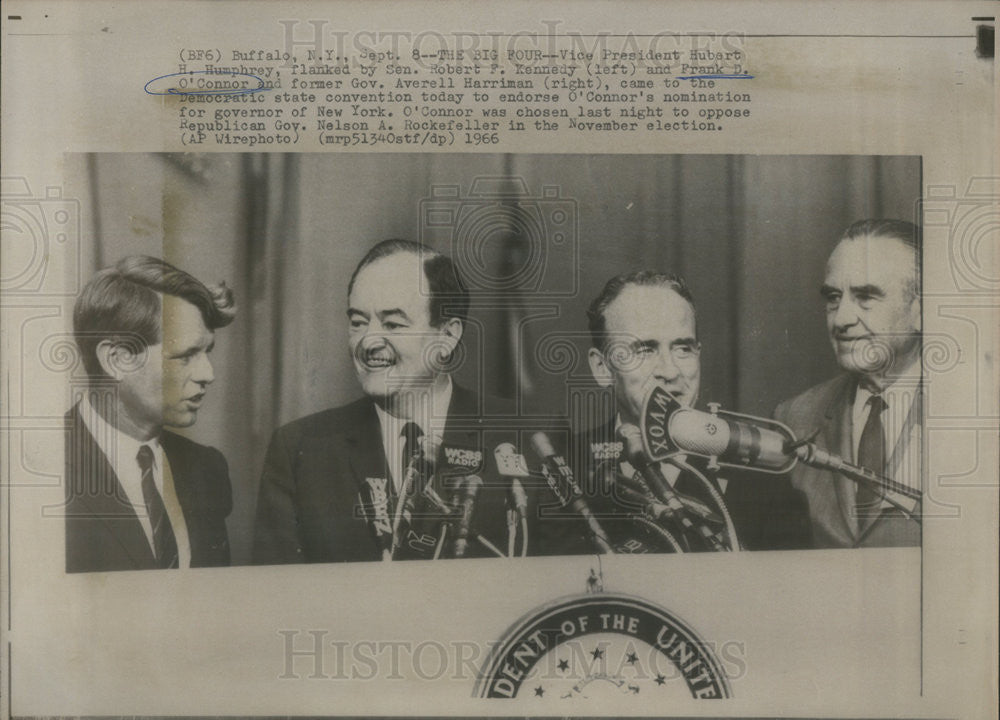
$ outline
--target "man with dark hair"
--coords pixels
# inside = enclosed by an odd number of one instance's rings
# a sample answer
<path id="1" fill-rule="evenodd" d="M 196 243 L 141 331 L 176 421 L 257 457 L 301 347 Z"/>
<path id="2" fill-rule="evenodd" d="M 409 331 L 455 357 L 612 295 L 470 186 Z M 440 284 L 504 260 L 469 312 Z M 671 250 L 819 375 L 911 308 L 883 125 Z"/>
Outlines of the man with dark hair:
<path id="1" fill-rule="evenodd" d="M 500 478 L 493 451 L 511 432 L 494 432 L 482 409 L 497 405 L 453 383 L 451 375 L 468 314 L 469 296 L 451 260 L 423 244 L 402 240 L 387 240 L 371 248 L 355 269 L 348 287 L 349 346 L 355 371 L 365 397 L 352 403 L 302 418 L 278 429 L 271 440 L 262 474 L 255 529 L 254 562 L 258 564 L 416 559 L 464 556 L 492 556 L 508 553 L 505 496 L 510 481 Z"/>
<path id="2" fill-rule="evenodd" d="M 587 312 L 592 343 L 588 356 L 591 371 L 597 383 L 613 392 L 615 413 L 611 418 L 595 418 L 599 425 L 574 440 L 573 462 L 579 468 L 589 501 L 616 551 L 632 553 L 711 550 L 726 544 L 719 499 L 731 514 L 740 543 L 746 549 L 788 549 L 802 546 L 804 525 L 801 502 L 785 479 L 730 471 L 718 473 L 692 457 L 679 464 L 662 463 L 648 469 L 686 508 L 684 514 L 701 528 L 687 527 L 677 517 L 654 524 L 643 518 L 637 495 L 649 491 L 659 500 L 663 499 L 641 474 L 643 458 L 630 453 L 628 437 L 640 423 L 643 402 L 653 385 L 663 385 L 681 406 L 694 406 L 699 394 L 701 347 L 697 337 L 694 300 L 681 277 L 647 270 L 624 273 L 609 280 Z M 706 528 L 715 538 L 707 538 Z"/>
<path id="3" fill-rule="evenodd" d="M 89 381 L 87 390 L 67 415 L 66 478 L 66 572 L 78 572 L 228 565 L 229 546 L 225 523 L 232 505 L 227 463 L 218 450 L 200 445 L 163 428 L 193 426 L 208 386 L 215 379 L 209 355 L 214 345 L 214 330 L 229 324 L 236 313 L 231 292 L 223 285 L 210 289 L 188 274 L 159 259 L 133 255 L 94 275 L 76 300 L 73 318 L 74 334 Z"/>
<path id="4" fill-rule="evenodd" d="M 922 419 L 921 365 L 920 228 L 906 221 L 877 219 L 857 221 L 847 229 L 829 257 L 821 290 L 826 306 L 827 326 L 836 359 L 844 373 L 778 405 L 774 416 L 801 437 L 815 436 L 816 446 L 911 488 L 917 495 L 921 489 L 920 454 Z M 857 483 L 838 474 L 799 464 L 792 472 L 792 483 L 807 497 L 813 545 L 819 548 L 920 546 L 919 505 L 905 496 L 887 498 L 879 488 Z"/>

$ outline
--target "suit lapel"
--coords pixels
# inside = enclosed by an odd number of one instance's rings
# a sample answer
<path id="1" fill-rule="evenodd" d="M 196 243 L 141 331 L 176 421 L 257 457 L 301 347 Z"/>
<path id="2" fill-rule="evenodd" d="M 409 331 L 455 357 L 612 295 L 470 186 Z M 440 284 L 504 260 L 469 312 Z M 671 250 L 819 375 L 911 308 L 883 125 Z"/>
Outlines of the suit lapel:
<path id="1" fill-rule="evenodd" d="M 914 459 L 909 456 L 911 447 L 921 448 L 922 438 L 923 415 L 923 382 L 917 386 L 909 411 L 903 423 L 901 432 L 894 445 L 888 460 L 888 477 L 896 479 L 904 472 L 916 477 L 918 487 L 922 490 L 924 486 L 921 466 L 922 460 L 919 451 Z"/>
<path id="2" fill-rule="evenodd" d="M 376 477 L 389 479 L 389 470 L 382 441 L 380 425 L 374 404 L 365 404 L 356 420 L 344 435 L 348 445 L 348 460 L 358 488 L 362 488 L 366 477 Z"/>
<path id="3" fill-rule="evenodd" d="M 379 533 L 391 534 L 391 521 L 395 500 L 395 492 L 382 440 L 381 427 L 374 404 L 370 402 L 361 406 L 357 417 L 344 436 L 348 450 L 348 465 L 353 478 L 355 491 L 351 502 L 366 513 L 363 523 L 362 538 L 366 533 L 373 546 L 373 550 L 379 550 Z"/>
<path id="4" fill-rule="evenodd" d="M 67 459 L 71 486 L 66 490 L 73 495 L 67 498 L 71 504 L 79 508 L 73 515 L 89 521 L 99 521 L 135 564 L 136 568 L 154 567 L 155 560 L 146 535 L 110 462 L 85 424 L 77 406 L 73 411 L 72 423 L 73 427 L 72 457 Z"/>
<path id="5" fill-rule="evenodd" d="M 388 511 L 391 519 L 397 499 L 386 457 L 378 414 L 372 401 L 360 405 L 357 416 L 342 437 L 347 446 L 348 463 L 353 477 L 355 492 L 354 497 L 366 511 L 367 519 L 365 525 L 373 546 L 378 548 L 378 539 L 372 523 L 371 488 L 366 478 L 386 479 L 386 490 L 390 495 Z M 479 447 L 481 443 L 475 430 L 470 429 L 468 419 L 464 423 L 461 418 L 478 417 L 479 413 L 476 396 L 454 385 L 441 444 L 462 447 Z"/>
<path id="6" fill-rule="evenodd" d="M 168 432 L 163 432 L 160 441 L 169 464 L 175 491 L 186 522 L 190 522 L 191 510 L 200 506 L 195 496 L 201 486 L 195 476 L 201 468 L 198 464 L 191 464 L 186 453 L 180 452 L 174 441 L 174 436 Z"/>

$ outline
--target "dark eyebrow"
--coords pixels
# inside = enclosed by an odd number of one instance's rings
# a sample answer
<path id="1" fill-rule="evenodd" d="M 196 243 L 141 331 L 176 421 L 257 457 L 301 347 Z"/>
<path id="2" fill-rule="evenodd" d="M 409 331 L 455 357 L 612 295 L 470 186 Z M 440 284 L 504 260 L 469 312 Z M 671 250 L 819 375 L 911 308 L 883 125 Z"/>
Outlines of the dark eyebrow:
<path id="1" fill-rule="evenodd" d="M 671 348 L 676 347 L 680 345 L 698 345 L 696 338 L 691 337 L 686 338 L 678 338 L 671 342 Z"/>
<path id="2" fill-rule="evenodd" d="M 203 350 L 207 353 L 213 351 L 215 343 L 214 338 L 208 345 L 203 348 L 199 345 L 190 346 L 179 352 L 173 353 L 168 356 L 173 359 L 181 359 L 186 357 L 190 357 Z"/>
<path id="3" fill-rule="evenodd" d="M 850 287 L 851 293 L 856 295 L 859 294 L 869 295 L 882 297 L 885 294 L 883 289 L 878 286 L 870 284 L 865 284 L 867 285 L 855 286 Z"/>
<path id="4" fill-rule="evenodd" d="M 385 310 L 379 311 L 377 314 L 380 320 L 381 320 L 388 316 L 394 315 L 398 315 L 410 322 L 410 319 L 406 312 L 402 309 L 398 308 L 391 308 Z"/>
<path id="5" fill-rule="evenodd" d="M 656 340 L 647 340 L 637 339 L 630 343 L 630 348 L 635 349 L 646 347 L 651 349 L 655 349 L 659 347 L 659 342 Z"/>
<path id="6" fill-rule="evenodd" d="M 839 290 L 829 285 L 825 284 L 820 287 L 819 293 L 823 297 L 828 297 L 828 296 L 839 292 Z"/>
<path id="7" fill-rule="evenodd" d="M 346 313 L 348 317 L 355 315 L 360 315 L 365 318 L 369 316 L 364 312 L 355 308 L 348 308 L 347 313 Z"/>

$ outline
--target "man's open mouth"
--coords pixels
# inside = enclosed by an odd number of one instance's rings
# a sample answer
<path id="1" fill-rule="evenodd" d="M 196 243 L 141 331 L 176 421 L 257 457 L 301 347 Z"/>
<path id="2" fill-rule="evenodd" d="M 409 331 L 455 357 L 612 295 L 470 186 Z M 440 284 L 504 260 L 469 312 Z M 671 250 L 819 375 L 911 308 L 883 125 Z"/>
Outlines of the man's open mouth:
<path id="1" fill-rule="evenodd" d="M 373 355 L 364 355 L 362 358 L 362 363 L 366 368 L 375 370 L 384 369 L 392 366 L 396 362 L 392 356 L 383 354 L 375 354 Z"/>

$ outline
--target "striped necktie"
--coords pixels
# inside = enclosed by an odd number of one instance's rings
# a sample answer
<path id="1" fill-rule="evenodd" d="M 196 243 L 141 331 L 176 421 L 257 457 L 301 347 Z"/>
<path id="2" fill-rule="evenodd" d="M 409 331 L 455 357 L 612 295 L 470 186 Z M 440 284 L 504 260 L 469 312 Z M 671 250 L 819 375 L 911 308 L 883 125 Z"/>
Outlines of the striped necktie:
<path id="1" fill-rule="evenodd" d="M 158 568 L 177 568 L 179 564 L 177 544 L 167 512 L 161 496 L 156 487 L 153 472 L 154 453 L 148 445 L 142 445 L 137 454 L 137 459 L 141 472 L 141 486 L 148 516 L 152 527 L 154 553 Z"/>

